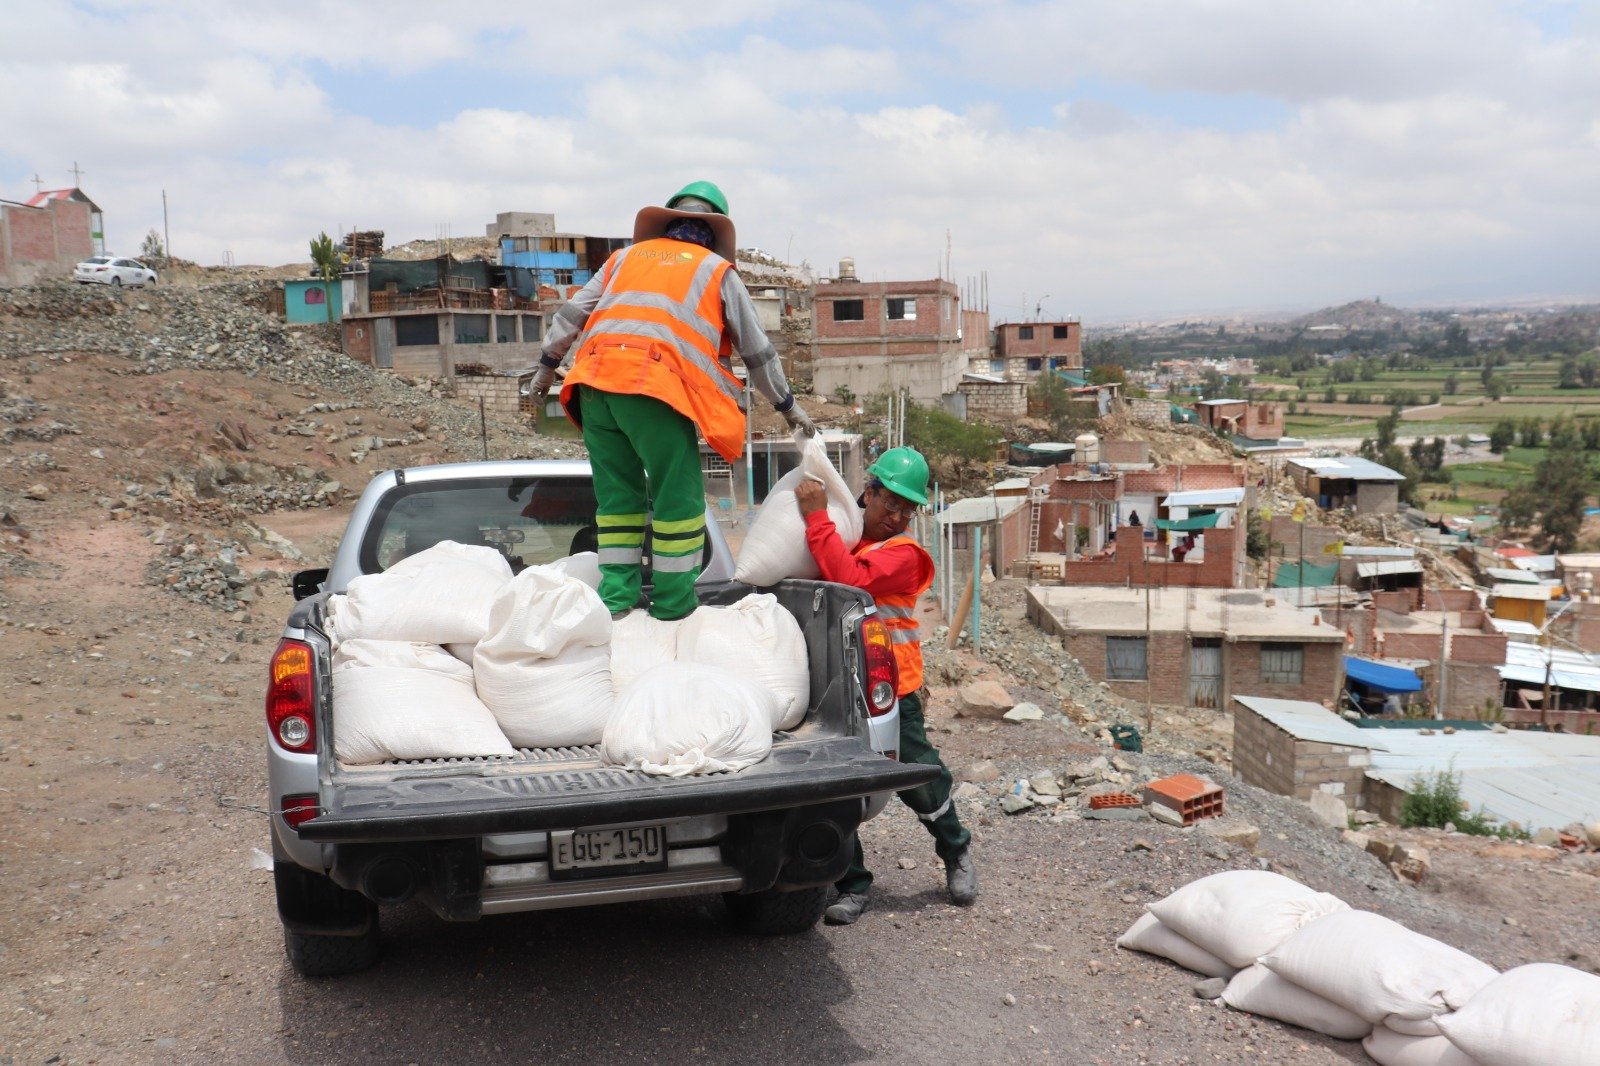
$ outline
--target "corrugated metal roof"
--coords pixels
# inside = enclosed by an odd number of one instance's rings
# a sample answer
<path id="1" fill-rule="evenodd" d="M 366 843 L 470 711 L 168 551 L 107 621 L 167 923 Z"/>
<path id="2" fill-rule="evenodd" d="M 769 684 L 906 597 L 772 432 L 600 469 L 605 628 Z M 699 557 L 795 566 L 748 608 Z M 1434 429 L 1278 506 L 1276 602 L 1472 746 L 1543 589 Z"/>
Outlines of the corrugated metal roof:
<path id="1" fill-rule="evenodd" d="M 1524 570 L 1505 568 L 1485 568 L 1483 572 L 1486 576 L 1499 583 L 1538 584 L 1540 579 L 1535 575 Z"/>
<path id="2" fill-rule="evenodd" d="M 1358 577 L 1370 577 L 1386 575 L 1413 573 L 1422 573 L 1422 565 L 1414 560 L 1386 560 L 1382 561 L 1361 563 L 1357 565 Z"/>
<path id="3" fill-rule="evenodd" d="M 1491 616 L 1488 621 L 1500 633 L 1511 636 L 1537 637 L 1540 633 L 1539 628 L 1527 622 L 1516 620 L 1498 618 Z"/>
<path id="4" fill-rule="evenodd" d="M 1404 481 L 1406 477 L 1388 468 L 1358 456 L 1337 456 L 1339 457 L 1293 458 L 1286 460 L 1289 464 L 1301 467 L 1322 476 L 1367 481 Z"/>
<path id="5" fill-rule="evenodd" d="M 1414 558 L 1416 554 L 1415 549 L 1410 547 L 1386 546 L 1351 545 L 1345 544 L 1339 553 L 1346 556 L 1363 557 L 1390 558 Z"/>
<path id="6" fill-rule="evenodd" d="M 1384 750 L 1387 741 L 1374 730 L 1364 730 L 1313 702 L 1235 695 L 1234 700 L 1299 739 L 1373 750 Z"/>
<path id="7" fill-rule="evenodd" d="M 956 501 L 948 506 L 936 516 L 936 520 L 942 525 L 957 525 L 978 524 L 995 521 L 1011 514 L 1026 503 L 1026 497 L 979 497 Z"/>
<path id="8" fill-rule="evenodd" d="M 1600 659 L 1580 652 L 1557 649 L 1521 642 L 1509 642 L 1506 651 L 1506 663 L 1498 669 L 1502 679 L 1542 686 L 1548 673 L 1552 684 L 1561 688 L 1600 692 Z"/>
<path id="9" fill-rule="evenodd" d="M 1552 572 L 1556 569 L 1557 557 L 1553 555 L 1539 555 L 1535 556 L 1512 558 L 1512 565 L 1519 569 L 1532 572 Z"/>
<path id="10" fill-rule="evenodd" d="M 1221 506 L 1236 505 L 1242 502 L 1245 492 L 1244 487 L 1231 487 L 1227 488 L 1190 490 L 1170 493 L 1162 502 L 1162 506 L 1168 507 L 1179 506 Z"/>
<path id="11" fill-rule="evenodd" d="M 1385 734 L 1387 749 L 1374 751 L 1369 776 L 1409 791 L 1417 775 L 1450 772 L 1460 774 L 1462 796 L 1472 809 L 1486 811 L 1505 821 L 1515 821 L 1525 829 L 1560 828 L 1574 822 L 1586 823 L 1600 817 L 1600 737 L 1526 731 L 1500 733 L 1476 731 L 1423 735 L 1415 730 L 1376 730 Z"/>
<path id="12" fill-rule="evenodd" d="M 1558 562 L 1561 566 L 1579 569 L 1595 569 L 1600 568 L 1600 553 L 1577 553 L 1575 554 L 1563 554 L 1556 557 Z"/>
<path id="13" fill-rule="evenodd" d="M 1494 585 L 1491 591 L 1495 597 L 1500 598 L 1523 600 L 1552 600 L 1562 591 L 1562 587 L 1557 585 L 1518 583 L 1507 583 Z"/>

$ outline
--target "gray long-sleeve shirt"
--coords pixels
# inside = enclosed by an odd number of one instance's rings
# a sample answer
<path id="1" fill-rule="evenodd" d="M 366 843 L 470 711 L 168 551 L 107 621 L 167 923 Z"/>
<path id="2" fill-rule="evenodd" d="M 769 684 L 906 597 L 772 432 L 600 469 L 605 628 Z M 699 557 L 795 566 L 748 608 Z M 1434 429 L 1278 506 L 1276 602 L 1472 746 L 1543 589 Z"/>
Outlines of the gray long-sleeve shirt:
<path id="1" fill-rule="evenodd" d="M 756 309 L 742 280 L 734 269 L 724 271 L 720 289 L 727 334 L 732 346 L 748 370 L 750 382 L 780 411 L 790 410 L 794 401 L 777 352 L 760 325 Z M 573 345 L 605 291 L 603 279 L 608 273 L 603 270 L 594 275 L 555 315 L 542 345 L 543 363 L 559 366 L 569 359 Z M 626 249 L 615 254 L 626 255 Z"/>

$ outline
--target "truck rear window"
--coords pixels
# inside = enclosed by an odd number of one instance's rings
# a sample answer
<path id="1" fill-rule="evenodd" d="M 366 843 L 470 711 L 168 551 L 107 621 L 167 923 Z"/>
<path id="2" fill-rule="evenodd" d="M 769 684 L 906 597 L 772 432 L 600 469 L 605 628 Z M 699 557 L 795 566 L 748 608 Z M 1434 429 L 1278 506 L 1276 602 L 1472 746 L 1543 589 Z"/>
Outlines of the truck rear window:
<path id="1" fill-rule="evenodd" d="M 505 554 L 516 572 L 527 566 L 546 564 L 575 553 L 596 550 L 595 499 L 592 483 L 587 477 L 527 477 L 490 480 L 423 482 L 398 487 L 380 504 L 361 549 L 362 571 L 376 573 L 441 541 L 493 547 Z"/>

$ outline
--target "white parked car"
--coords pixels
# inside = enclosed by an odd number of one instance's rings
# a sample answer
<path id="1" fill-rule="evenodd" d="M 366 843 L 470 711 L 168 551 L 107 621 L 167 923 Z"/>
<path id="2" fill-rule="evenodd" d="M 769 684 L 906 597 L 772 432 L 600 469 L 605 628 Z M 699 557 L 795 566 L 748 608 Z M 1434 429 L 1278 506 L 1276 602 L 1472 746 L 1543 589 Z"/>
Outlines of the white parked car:
<path id="1" fill-rule="evenodd" d="M 141 286 L 155 284 L 157 280 L 157 272 L 138 261 L 133 259 L 106 256 L 95 256 L 76 265 L 74 279 L 81 283 L 96 283 L 117 286 Z"/>

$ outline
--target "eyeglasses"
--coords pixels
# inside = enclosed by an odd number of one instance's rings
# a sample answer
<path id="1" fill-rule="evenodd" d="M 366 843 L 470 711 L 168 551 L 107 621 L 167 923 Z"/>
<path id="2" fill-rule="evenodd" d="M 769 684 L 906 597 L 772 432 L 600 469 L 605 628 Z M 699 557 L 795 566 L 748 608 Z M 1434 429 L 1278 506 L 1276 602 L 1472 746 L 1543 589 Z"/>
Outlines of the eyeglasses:
<path id="1" fill-rule="evenodd" d="M 909 518 L 915 515 L 918 509 L 918 505 L 911 501 L 905 500 L 883 487 L 879 487 L 875 490 L 883 502 L 886 510 L 892 515 L 899 518 Z"/>

